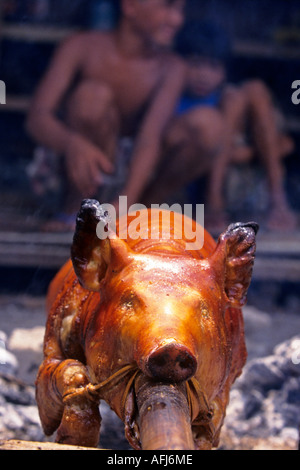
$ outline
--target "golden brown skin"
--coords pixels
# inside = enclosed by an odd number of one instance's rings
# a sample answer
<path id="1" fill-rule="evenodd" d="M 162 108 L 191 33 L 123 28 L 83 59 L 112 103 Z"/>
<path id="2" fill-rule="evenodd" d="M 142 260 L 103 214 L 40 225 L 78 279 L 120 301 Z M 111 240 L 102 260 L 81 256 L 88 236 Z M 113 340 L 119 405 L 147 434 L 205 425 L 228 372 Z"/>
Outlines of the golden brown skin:
<path id="1" fill-rule="evenodd" d="M 161 220 L 158 225 L 161 231 L 160 240 L 143 239 L 142 233 L 148 233 L 151 211 L 142 212 L 141 237 L 137 240 L 122 240 L 110 233 L 108 239 L 100 241 L 96 234 L 96 227 L 99 221 L 105 225 L 108 220 L 97 201 L 84 200 L 77 221 L 77 226 L 72 247 L 72 257 L 55 277 L 49 289 L 48 299 L 49 311 L 44 344 L 45 359 L 39 370 L 36 385 L 36 393 L 42 425 L 46 434 L 51 434 L 58 428 L 56 442 L 90 446 L 98 445 L 101 418 L 98 409 L 99 400 L 104 399 L 125 423 L 126 436 L 133 447 L 139 449 L 140 445 L 136 428 L 135 387 L 126 388 L 134 370 L 154 380 L 177 383 L 186 382 L 190 392 L 190 403 L 195 449 L 208 449 L 217 446 L 232 383 L 241 372 L 246 359 L 246 353 L 241 306 L 245 303 L 247 290 L 250 282 L 255 250 L 255 236 L 258 228 L 255 223 L 231 225 L 219 238 L 217 245 L 206 231 L 203 248 L 186 252 L 186 239 L 176 239 L 184 220 L 182 215 L 173 213 L 173 233 L 170 237 Z M 96 386 L 127 366 L 133 366 L 127 372 L 104 385 L 98 393 L 82 393 L 90 382 Z"/>

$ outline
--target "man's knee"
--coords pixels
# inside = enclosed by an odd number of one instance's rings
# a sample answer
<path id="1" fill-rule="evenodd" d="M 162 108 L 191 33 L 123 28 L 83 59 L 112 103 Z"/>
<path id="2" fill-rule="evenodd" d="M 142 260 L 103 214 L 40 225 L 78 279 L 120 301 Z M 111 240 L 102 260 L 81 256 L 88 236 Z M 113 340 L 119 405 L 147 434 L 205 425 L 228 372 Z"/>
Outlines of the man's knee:
<path id="1" fill-rule="evenodd" d="M 173 148 L 184 145 L 190 141 L 190 130 L 184 119 L 178 118 L 180 119 L 174 119 L 168 127 L 164 135 L 164 142 L 167 148 Z"/>
<path id="2" fill-rule="evenodd" d="M 247 82 L 243 85 L 243 90 L 246 95 L 250 99 L 259 101 L 264 100 L 271 100 L 271 95 L 269 90 L 265 83 L 261 80 L 257 79 L 256 80 L 252 80 Z"/>
<path id="3" fill-rule="evenodd" d="M 187 120 L 194 132 L 195 138 L 195 142 L 199 147 L 208 152 L 214 151 L 215 149 L 219 147 L 224 135 L 224 120 L 221 113 L 216 109 L 208 107 L 204 107 L 202 108 L 196 109 L 189 113 Z"/>
<path id="4" fill-rule="evenodd" d="M 188 112 L 183 116 L 176 120 L 174 122 L 166 134 L 166 143 L 170 146 L 185 144 L 203 148 L 207 146 L 210 148 L 223 137 L 224 129 L 224 121 L 220 112 L 216 109 L 208 107 L 201 107 Z"/>

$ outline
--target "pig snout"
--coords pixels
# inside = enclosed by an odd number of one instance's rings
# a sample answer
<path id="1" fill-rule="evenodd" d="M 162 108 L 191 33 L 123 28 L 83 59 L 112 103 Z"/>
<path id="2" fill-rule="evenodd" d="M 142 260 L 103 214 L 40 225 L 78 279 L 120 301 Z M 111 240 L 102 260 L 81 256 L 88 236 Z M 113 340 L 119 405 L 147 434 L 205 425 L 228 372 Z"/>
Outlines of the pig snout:
<path id="1" fill-rule="evenodd" d="M 163 381 L 178 382 L 185 381 L 192 377 L 195 374 L 197 366 L 197 361 L 193 354 L 185 346 L 175 343 L 171 343 L 157 348 L 150 354 L 146 363 L 146 371 L 149 376 L 154 379 Z"/>

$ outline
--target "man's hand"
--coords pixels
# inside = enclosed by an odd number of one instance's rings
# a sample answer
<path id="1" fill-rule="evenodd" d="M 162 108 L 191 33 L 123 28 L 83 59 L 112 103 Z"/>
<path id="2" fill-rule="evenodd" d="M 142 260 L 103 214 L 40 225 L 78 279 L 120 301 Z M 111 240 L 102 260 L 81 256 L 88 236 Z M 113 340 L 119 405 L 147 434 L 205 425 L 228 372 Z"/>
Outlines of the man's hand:
<path id="1" fill-rule="evenodd" d="M 68 143 L 65 154 L 66 169 L 70 180 L 80 192 L 83 197 L 92 197 L 97 191 L 103 180 L 102 173 L 112 173 L 114 170 L 114 166 L 103 152 L 93 144 L 78 135 L 72 135 Z"/>

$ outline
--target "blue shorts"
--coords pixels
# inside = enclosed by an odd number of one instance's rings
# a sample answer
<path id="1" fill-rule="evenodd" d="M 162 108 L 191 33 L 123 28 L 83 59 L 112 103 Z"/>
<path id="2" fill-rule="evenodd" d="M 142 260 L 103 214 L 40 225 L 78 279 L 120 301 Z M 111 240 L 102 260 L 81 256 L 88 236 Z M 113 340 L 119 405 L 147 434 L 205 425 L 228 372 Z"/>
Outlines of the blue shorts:
<path id="1" fill-rule="evenodd" d="M 200 107 L 218 107 L 220 102 L 221 94 L 219 90 L 205 97 L 196 97 L 187 95 L 183 95 L 177 105 L 175 112 L 176 115 L 181 115 L 195 108 Z"/>

